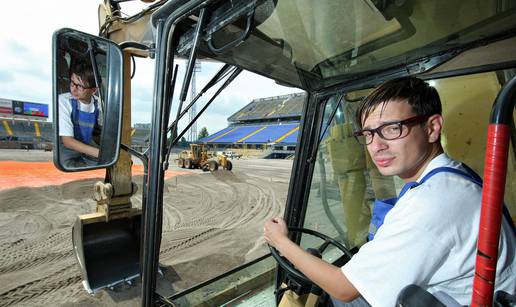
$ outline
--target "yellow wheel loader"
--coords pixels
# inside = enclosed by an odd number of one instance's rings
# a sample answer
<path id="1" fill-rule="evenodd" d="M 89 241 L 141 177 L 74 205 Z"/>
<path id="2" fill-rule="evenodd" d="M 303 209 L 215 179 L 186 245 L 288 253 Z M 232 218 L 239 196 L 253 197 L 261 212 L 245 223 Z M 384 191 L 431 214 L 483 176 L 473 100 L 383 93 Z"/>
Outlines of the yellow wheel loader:
<path id="1" fill-rule="evenodd" d="M 176 160 L 178 166 L 182 168 L 195 169 L 201 169 L 204 171 L 208 171 L 212 172 L 218 170 L 219 166 L 220 167 L 225 170 L 232 171 L 232 164 L 230 160 L 224 155 L 219 155 L 218 154 L 216 158 L 212 158 L 208 152 L 202 144 L 190 144 L 190 151 L 185 150 L 185 151 L 180 152 L 179 156 Z"/>

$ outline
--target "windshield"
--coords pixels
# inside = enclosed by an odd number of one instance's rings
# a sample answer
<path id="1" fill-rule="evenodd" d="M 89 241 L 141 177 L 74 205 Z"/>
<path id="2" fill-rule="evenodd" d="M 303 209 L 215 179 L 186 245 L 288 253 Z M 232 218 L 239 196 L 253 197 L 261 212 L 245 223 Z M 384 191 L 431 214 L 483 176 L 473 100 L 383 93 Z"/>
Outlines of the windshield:
<path id="1" fill-rule="evenodd" d="M 462 1 L 458 0 L 444 0 L 432 1 L 418 0 L 408 1 L 352 0 L 319 1 L 305 0 L 270 0 L 262 3 L 255 11 L 255 26 L 249 38 L 229 52 L 221 53 L 216 58 L 221 61 L 228 62 L 273 78 L 281 82 L 306 88 L 305 83 L 308 79 L 315 88 L 329 85 L 327 81 L 338 76 L 338 80 L 356 78 L 366 74 L 399 66 L 429 55 L 435 55 L 451 48 L 461 47 L 468 43 L 484 39 L 492 39 L 500 33 L 505 33 L 516 25 L 515 10 L 515 1 L 481 0 Z M 228 41 L 227 37 L 236 35 L 242 27 L 235 25 L 218 31 L 218 42 Z"/>

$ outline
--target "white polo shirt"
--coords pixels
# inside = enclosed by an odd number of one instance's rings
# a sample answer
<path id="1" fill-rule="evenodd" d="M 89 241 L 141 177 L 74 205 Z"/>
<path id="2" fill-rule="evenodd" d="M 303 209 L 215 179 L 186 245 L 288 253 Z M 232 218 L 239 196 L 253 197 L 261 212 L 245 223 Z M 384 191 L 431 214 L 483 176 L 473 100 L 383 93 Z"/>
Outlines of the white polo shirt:
<path id="1" fill-rule="evenodd" d="M 463 305 L 470 304 L 476 257 L 476 246 L 481 203 L 481 188 L 471 181 L 458 175 L 440 171 L 424 183 L 408 191 L 398 201 L 394 208 L 387 213 L 384 223 L 375 235 L 374 240 L 365 244 L 341 270 L 346 277 L 372 306 L 393 306 L 400 291 L 407 285 L 415 284 L 427 289 L 431 294 L 442 290 Z M 514 255 L 516 251 L 516 241 L 507 222 L 504 218 L 500 242 L 496 282 L 496 290 L 504 290 L 512 294 L 516 288 L 516 267 Z M 445 166 L 464 170 L 458 162 L 452 160 L 445 154 L 441 154 L 430 162 L 418 181 L 434 168 Z"/>
<path id="2" fill-rule="evenodd" d="M 72 105 L 71 100 L 72 96 L 71 93 L 65 93 L 58 96 L 59 105 L 59 136 L 74 136 L 74 131 L 72 119 Z M 93 95 L 90 102 L 92 103 L 86 104 L 79 101 L 79 110 L 85 112 L 90 113 L 94 113 L 95 109 Z M 99 125 L 101 117 L 99 111 Z"/>

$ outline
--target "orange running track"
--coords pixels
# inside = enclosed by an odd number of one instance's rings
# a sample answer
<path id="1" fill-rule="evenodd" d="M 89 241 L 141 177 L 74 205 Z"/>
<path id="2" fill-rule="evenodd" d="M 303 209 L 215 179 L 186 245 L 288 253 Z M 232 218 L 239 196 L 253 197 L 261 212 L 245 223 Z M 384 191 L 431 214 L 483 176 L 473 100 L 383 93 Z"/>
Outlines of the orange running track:
<path id="1" fill-rule="evenodd" d="M 96 179 L 103 180 L 105 176 L 105 169 L 101 169 L 89 171 L 75 172 L 63 172 L 57 169 L 52 162 L 31 162 L 9 161 L 0 161 L 0 191 L 13 188 L 22 187 L 38 187 L 54 185 L 60 185 L 69 182 L 86 179 Z M 143 165 L 132 165 L 132 175 L 143 175 Z M 186 174 L 189 172 L 171 171 L 165 172 L 165 180 L 181 174 Z"/>

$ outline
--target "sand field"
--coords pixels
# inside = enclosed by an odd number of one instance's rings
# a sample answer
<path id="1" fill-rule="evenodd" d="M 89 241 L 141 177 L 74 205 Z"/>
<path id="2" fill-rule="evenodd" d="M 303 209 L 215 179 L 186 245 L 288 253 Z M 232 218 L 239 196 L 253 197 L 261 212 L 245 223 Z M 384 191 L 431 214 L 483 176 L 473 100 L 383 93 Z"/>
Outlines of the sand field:
<path id="1" fill-rule="evenodd" d="M 83 288 L 79 267 L 72 249 L 71 230 L 77 215 L 94 212 L 96 203 L 92 198 L 92 185 L 103 177 L 104 171 L 72 173 L 63 173 L 56 170 L 41 172 L 45 168 L 52 169 L 52 152 L 13 150 L 0 150 L 0 306 L 140 306 L 140 282 L 131 285 L 124 284 L 90 295 Z M 222 170 L 213 173 L 175 168 L 174 163 L 167 172 L 164 190 L 163 238 L 160 253 L 160 266 L 164 274 L 158 277 L 157 286 L 160 293 L 173 293 L 210 278 L 267 252 L 267 248 L 261 236 L 263 222 L 270 217 L 282 215 L 286 199 L 292 161 L 282 160 L 241 159 L 233 161 L 234 167 L 232 172 Z M 141 203 L 142 166 L 135 165 L 133 169 L 133 181 L 139 185 L 138 193 L 132 197 L 133 206 L 139 207 Z"/>

